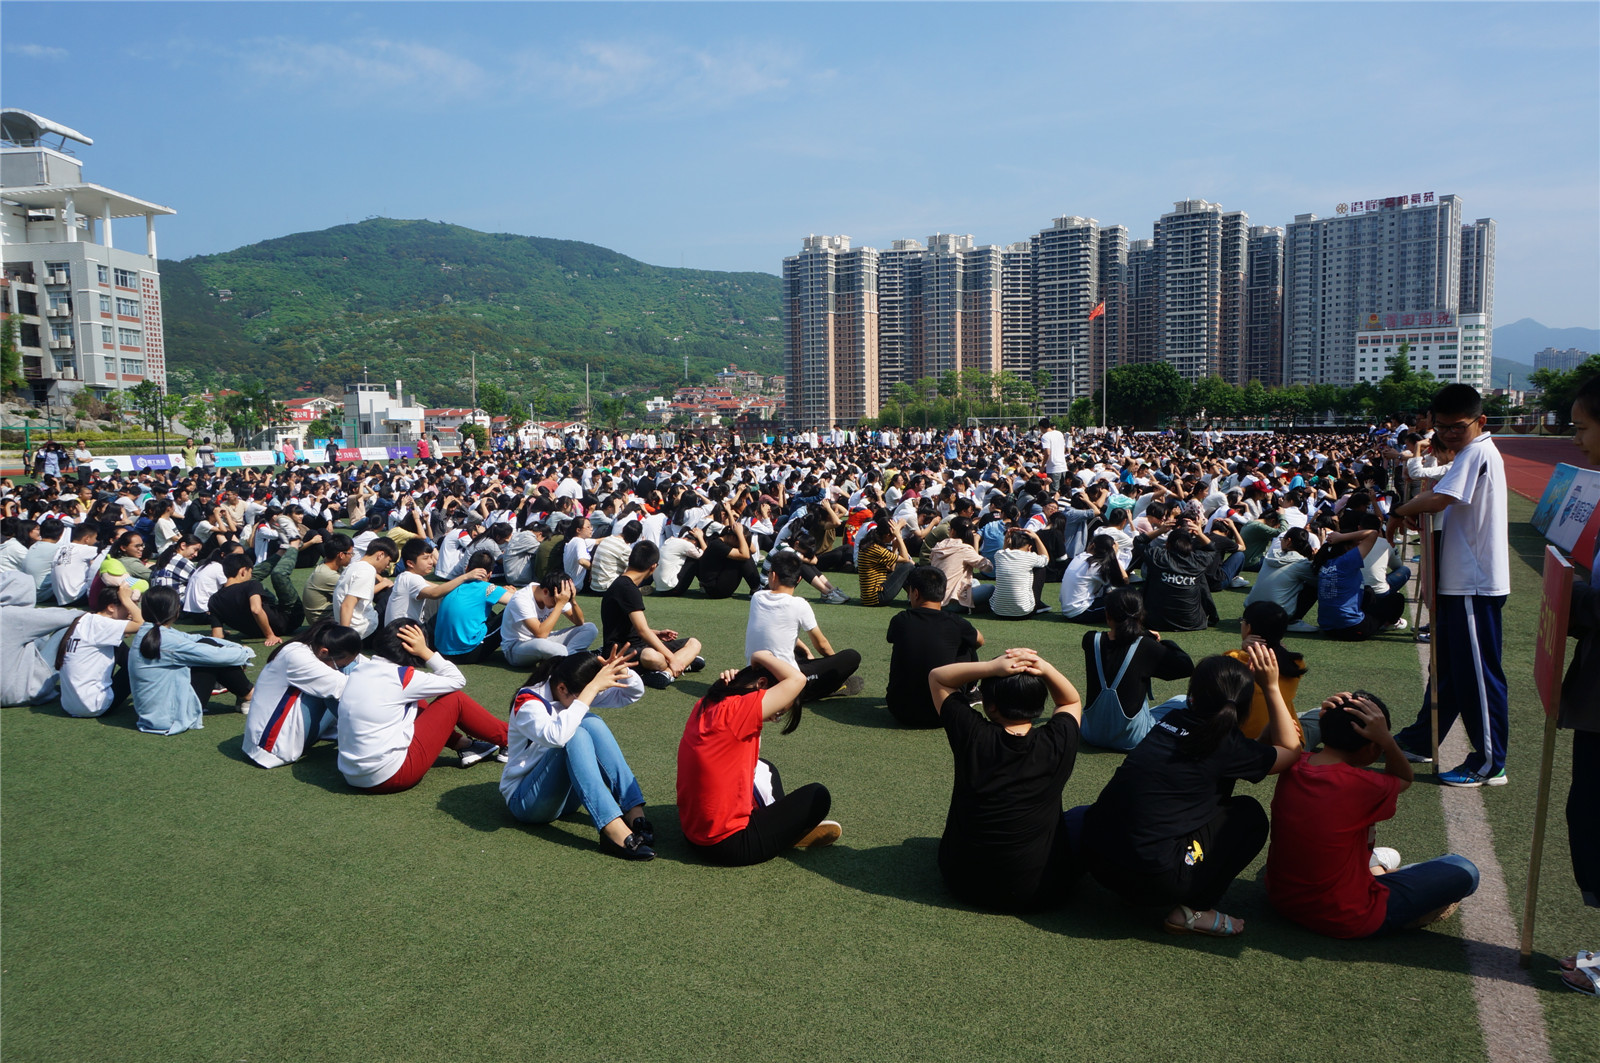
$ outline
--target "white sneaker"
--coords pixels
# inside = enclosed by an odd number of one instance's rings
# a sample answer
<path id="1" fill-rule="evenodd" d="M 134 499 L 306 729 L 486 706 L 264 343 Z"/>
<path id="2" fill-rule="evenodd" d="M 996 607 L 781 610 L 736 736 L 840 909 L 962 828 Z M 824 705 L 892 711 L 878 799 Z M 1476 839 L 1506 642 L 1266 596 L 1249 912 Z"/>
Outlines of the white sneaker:
<path id="1" fill-rule="evenodd" d="M 1240 575 L 1233 577 L 1230 584 L 1231 589 L 1248 589 L 1252 586 L 1249 580 Z"/>
<path id="2" fill-rule="evenodd" d="M 459 767 L 467 768 L 495 755 L 501 748 L 496 744 L 481 740 L 472 742 L 469 746 L 458 751 Z"/>
<path id="3" fill-rule="evenodd" d="M 1407 629 L 1409 625 L 1407 618 L 1402 617 L 1393 624 L 1388 626 L 1388 630 L 1393 630 L 1402 631 Z"/>
<path id="4" fill-rule="evenodd" d="M 1382 867 L 1386 873 L 1398 870 L 1401 865 L 1401 858 L 1397 850 L 1389 847 L 1375 847 L 1372 851 L 1369 866 L 1375 866 Z"/>

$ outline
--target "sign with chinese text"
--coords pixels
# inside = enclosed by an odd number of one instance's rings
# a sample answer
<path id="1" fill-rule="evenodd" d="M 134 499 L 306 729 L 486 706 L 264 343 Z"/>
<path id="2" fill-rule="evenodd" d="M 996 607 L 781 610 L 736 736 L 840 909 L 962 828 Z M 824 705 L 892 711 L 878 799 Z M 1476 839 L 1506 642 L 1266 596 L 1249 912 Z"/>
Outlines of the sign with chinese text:
<path id="1" fill-rule="evenodd" d="M 1556 548 L 1547 545 L 1545 553 L 1543 588 L 1536 645 L 1535 673 L 1536 683 L 1547 715 L 1555 716 L 1559 711 L 1574 568 Z"/>
<path id="2" fill-rule="evenodd" d="M 1384 209 L 1392 209 L 1405 206 L 1434 205 L 1436 195 L 1432 192 L 1425 192 L 1371 199 L 1354 199 L 1347 203 L 1339 203 L 1336 207 L 1336 213 L 1341 216 L 1364 213 Z"/>

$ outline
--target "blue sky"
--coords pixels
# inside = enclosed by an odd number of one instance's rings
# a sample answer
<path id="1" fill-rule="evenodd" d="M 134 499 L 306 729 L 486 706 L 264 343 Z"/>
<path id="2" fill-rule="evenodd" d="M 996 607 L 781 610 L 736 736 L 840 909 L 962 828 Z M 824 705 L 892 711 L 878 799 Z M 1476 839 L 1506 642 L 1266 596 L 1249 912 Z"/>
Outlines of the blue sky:
<path id="1" fill-rule="evenodd" d="M 1600 6 L 1591 3 L 1085 4 L 36 3 L 7 0 L 0 10 L 0 100 L 78 128 L 96 140 L 82 151 L 88 179 L 178 209 L 158 226 L 163 256 L 185 257 L 377 215 L 444 220 L 475 228 L 591 241 L 658 265 L 775 272 L 808 233 L 846 233 L 859 245 L 942 232 L 972 233 L 981 244 L 1023 240 L 1065 213 L 1127 226 L 1136 239 L 1178 198 L 1205 198 L 1249 213 L 1253 224 L 1286 224 L 1301 212 L 1328 216 L 1340 201 L 1424 191 L 1462 195 L 1466 218 L 1498 219 L 1497 323 L 1533 316 L 1548 326 L 1600 326 Z"/>

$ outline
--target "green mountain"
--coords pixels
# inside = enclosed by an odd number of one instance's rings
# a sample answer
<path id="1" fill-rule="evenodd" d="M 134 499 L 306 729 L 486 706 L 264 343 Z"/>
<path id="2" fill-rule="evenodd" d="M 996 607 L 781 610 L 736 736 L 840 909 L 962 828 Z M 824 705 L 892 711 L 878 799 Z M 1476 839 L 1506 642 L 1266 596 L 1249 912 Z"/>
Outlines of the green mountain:
<path id="1" fill-rule="evenodd" d="M 405 390 L 430 406 L 465 405 L 470 397 L 470 357 L 476 352 L 480 399 L 486 383 L 500 386 L 516 401 L 555 416 L 582 399 L 585 364 L 591 367 L 595 399 L 612 392 L 635 395 L 681 382 L 687 355 L 690 381 L 703 382 L 728 363 L 768 373 L 781 373 L 780 279 L 773 275 L 655 267 L 588 243 L 480 232 L 437 222 L 374 219 L 161 265 L 170 389 L 175 392 L 261 380 L 276 394 L 317 393 L 369 374 L 372 381 L 404 380 Z"/>

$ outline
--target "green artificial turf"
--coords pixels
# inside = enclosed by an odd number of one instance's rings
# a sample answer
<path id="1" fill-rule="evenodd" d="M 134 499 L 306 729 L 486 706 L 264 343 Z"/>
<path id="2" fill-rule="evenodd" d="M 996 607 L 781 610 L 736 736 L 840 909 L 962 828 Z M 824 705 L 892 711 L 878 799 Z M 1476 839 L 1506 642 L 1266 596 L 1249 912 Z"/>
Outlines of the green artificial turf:
<path id="1" fill-rule="evenodd" d="M 812 706 L 798 732 L 764 741 L 788 785 L 827 783 L 845 833 L 839 845 L 746 869 L 709 868 L 686 854 L 674 811 L 675 748 L 685 715 L 716 670 L 741 663 L 746 601 L 728 601 L 646 599 L 652 621 L 702 638 L 711 669 L 605 715 L 646 792 L 662 856 L 646 865 L 602 857 L 583 814 L 549 827 L 519 826 L 504 811 L 492 762 L 464 772 L 442 764 L 409 793 L 371 798 L 347 791 L 325 746 L 292 767 L 263 772 L 240 756 L 241 716 L 211 715 L 204 729 L 167 739 L 133 731 L 128 709 L 104 721 L 69 720 L 52 705 L 0 713 L 0 920 L 3 924 L 0 1054 L 8 1061 L 613 1060 L 1327 1059 L 1331 1046 L 1365 1057 L 1468 1060 L 1484 1055 L 1456 922 L 1396 940 L 1339 943 L 1302 931 L 1269 911 L 1256 862 L 1229 891 L 1223 907 L 1250 924 L 1241 940 L 1172 939 L 1158 931 L 1159 914 L 1125 908 L 1090 881 L 1062 911 L 1018 919 L 957 905 L 943 892 L 934 861 L 949 795 L 950 759 L 942 734 L 894 729 L 880 703 L 888 662 L 885 609 L 816 606 L 832 644 L 862 650 L 865 693 Z M 1421 693 L 1414 642 L 1394 634 L 1360 646 L 1298 639 L 1312 669 L 1302 686 L 1302 709 L 1327 692 L 1361 685 L 1385 695 L 1403 723 Z M 1527 842 L 1516 835 L 1532 801 L 1537 724 L 1518 719 L 1510 786 L 1486 794 L 1513 892 L 1520 902 Z M 1580 925 L 1559 818 L 1549 841 L 1539 943 L 1546 953 L 1577 948 Z M 1053 619 L 977 620 L 992 650 L 1029 644 L 1081 677 L 1080 627 Z M 1411 859 L 1445 851 L 1438 792 L 1415 786 L 1379 839 Z M 1577 1060 L 1586 1000 L 1553 989 L 1544 995 L 1559 1059 Z M 1197 657 L 1236 646 L 1242 593 L 1219 594 L 1222 628 L 1174 637 Z M 1065 793 L 1069 805 L 1091 801 L 1121 758 L 1085 750 Z M 502 713 L 520 676 L 490 665 L 468 667 L 469 694 Z M 1507 661 L 1532 644 L 1517 596 L 1507 618 Z M 1518 568 L 1518 594 L 1534 595 L 1535 573 Z M 1270 801 L 1271 783 L 1243 790 Z"/>

